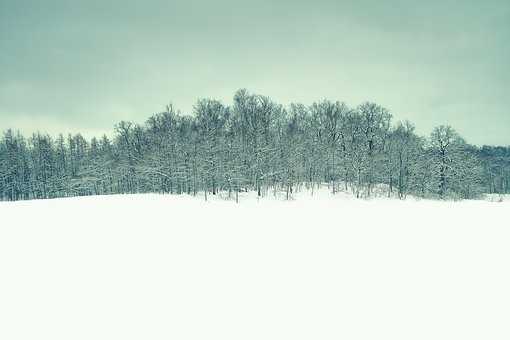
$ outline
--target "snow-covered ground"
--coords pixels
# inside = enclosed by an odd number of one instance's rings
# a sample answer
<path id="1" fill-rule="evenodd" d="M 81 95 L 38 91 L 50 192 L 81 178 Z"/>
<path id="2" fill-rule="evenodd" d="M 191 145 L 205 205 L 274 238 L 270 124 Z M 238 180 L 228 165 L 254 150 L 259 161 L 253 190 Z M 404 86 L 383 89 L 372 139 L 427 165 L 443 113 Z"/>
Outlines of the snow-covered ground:
<path id="1" fill-rule="evenodd" d="M 125 195 L 8 203 L 0 203 L 0 339 L 123 339 L 428 339 L 510 339 L 510 198 L 500 202 L 472 201 L 454 202 L 378 200 L 356 200 L 345 194 L 331 195 L 322 191 L 313 196 L 302 192 L 292 201 L 242 196 L 240 204 L 210 198 L 162 195 Z"/>

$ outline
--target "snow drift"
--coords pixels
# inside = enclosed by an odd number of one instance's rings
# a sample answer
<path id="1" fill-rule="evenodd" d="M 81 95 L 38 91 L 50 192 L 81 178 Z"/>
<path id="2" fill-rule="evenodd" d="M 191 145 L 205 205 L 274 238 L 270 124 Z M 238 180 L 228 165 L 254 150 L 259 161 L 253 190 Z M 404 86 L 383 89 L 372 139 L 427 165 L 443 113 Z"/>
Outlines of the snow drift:
<path id="1" fill-rule="evenodd" d="M 508 263 L 510 258 L 509 203 L 474 201 L 453 202 L 378 200 L 368 201 L 356 200 L 341 194 L 333 196 L 323 192 L 319 195 L 299 194 L 294 201 L 241 197 L 241 204 L 213 199 L 208 202 L 188 196 L 149 195 L 108 196 L 7 203 L 0 203 L 0 339 L 360 339 L 508 339 L 510 335 L 510 278 Z"/>

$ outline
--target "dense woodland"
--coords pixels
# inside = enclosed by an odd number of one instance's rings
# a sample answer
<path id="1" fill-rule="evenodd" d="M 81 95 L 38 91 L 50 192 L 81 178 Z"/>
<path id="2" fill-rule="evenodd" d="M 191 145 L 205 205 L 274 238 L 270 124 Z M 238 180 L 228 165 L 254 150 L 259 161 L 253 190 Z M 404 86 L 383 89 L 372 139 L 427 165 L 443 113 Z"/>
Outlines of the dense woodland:
<path id="1" fill-rule="evenodd" d="M 73 196 L 147 192 L 200 195 L 207 197 L 221 192 L 233 200 L 238 200 L 238 193 L 253 190 L 260 196 L 276 194 L 291 198 L 293 192 L 306 188 L 312 192 L 320 185 L 327 184 L 333 193 L 344 191 L 352 192 L 356 197 L 369 197 L 382 194 L 403 199 L 408 195 L 442 199 L 478 198 L 484 193 L 510 193 L 510 147 L 477 147 L 467 144 L 450 126 L 439 126 L 427 137 L 418 136 L 410 122 L 392 123 L 392 116 L 388 110 L 374 103 L 365 103 L 352 108 L 343 103 L 324 100 L 311 105 L 293 104 L 285 107 L 264 96 L 238 90 L 230 107 L 212 99 L 199 99 L 191 114 L 182 114 L 169 105 L 164 112 L 153 115 L 142 125 L 124 121 L 116 124 L 114 137 L 93 138 L 89 141 L 80 135 L 59 136 L 55 139 L 46 134 L 37 133 L 28 138 L 9 129 L 0 141 L 0 200 L 38 199 Z"/>

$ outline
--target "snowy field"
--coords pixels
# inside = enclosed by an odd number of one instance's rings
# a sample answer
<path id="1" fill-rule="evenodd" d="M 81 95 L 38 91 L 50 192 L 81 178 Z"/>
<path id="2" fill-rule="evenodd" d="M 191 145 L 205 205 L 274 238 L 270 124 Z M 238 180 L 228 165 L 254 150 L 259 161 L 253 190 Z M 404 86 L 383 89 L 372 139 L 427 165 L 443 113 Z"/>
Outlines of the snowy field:
<path id="1" fill-rule="evenodd" d="M 10 340 L 19 339 L 223 339 L 318 339 L 510 339 L 510 198 L 500 202 L 473 201 L 453 202 L 378 200 L 356 200 L 344 194 L 332 195 L 322 192 L 313 196 L 302 192 L 292 201 L 242 196 L 240 204 L 214 199 L 204 202 L 203 197 L 152 195 L 107 196 L 9 203 L 0 203 L 0 339 Z"/>

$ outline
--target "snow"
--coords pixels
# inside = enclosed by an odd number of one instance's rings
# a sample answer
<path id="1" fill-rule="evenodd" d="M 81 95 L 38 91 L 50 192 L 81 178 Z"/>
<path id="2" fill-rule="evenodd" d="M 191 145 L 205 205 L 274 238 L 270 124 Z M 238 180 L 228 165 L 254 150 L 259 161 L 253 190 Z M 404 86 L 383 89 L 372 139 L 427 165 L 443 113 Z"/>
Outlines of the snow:
<path id="1" fill-rule="evenodd" d="M 251 194 L 244 194 L 239 204 L 210 196 L 207 203 L 201 197 L 158 195 L 127 195 L 0 203 L 0 339 L 335 339 L 510 339 L 510 272 L 508 268 L 510 257 L 510 198 L 500 202 L 478 201 L 444 202 L 411 199 L 403 201 L 389 199 L 357 200 L 342 192 L 333 196 L 324 189 L 312 196 L 307 192 L 298 193 L 292 202 L 269 197 L 258 200 Z"/>

